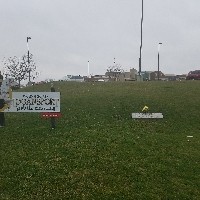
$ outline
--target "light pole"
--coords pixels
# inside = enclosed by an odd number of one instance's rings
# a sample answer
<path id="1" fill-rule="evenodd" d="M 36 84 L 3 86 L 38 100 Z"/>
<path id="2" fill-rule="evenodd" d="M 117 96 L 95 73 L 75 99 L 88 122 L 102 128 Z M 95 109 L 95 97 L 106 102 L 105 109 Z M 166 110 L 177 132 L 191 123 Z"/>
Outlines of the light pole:
<path id="1" fill-rule="evenodd" d="M 159 50 L 160 52 L 160 47 L 162 43 L 159 43 L 158 46 L 158 74 L 157 77 L 159 82 L 159 74 L 160 68 L 159 70 L 160 66 L 159 68 L 160 61 Z"/>
<path id="2" fill-rule="evenodd" d="M 29 53 L 29 49 L 28 40 L 32 38 L 31 37 L 27 37 L 27 42 L 28 56 L 28 63 L 29 73 L 28 71 L 29 75 L 29 85 L 30 83 L 30 73 L 31 71 L 30 66 Z"/>
<path id="3" fill-rule="evenodd" d="M 141 76 L 141 72 L 142 60 L 142 49 L 143 39 L 142 41 L 143 33 L 143 0 L 142 1 L 142 7 L 141 22 L 141 37 L 140 50 L 139 65 L 139 76 Z"/>

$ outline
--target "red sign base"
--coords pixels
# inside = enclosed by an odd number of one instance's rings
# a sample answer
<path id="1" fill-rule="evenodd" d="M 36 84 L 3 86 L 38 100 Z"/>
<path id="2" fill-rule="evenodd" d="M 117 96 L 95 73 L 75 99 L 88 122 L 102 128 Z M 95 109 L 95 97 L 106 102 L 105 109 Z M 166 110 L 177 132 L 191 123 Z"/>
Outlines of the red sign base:
<path id="1" fill-rule="evenodd" d="M 46 113 L 41 113 L 41 117 L 44 118 L 60 118 L 61 117 L 61 113 L 59 112 L 44 112 Z"/>

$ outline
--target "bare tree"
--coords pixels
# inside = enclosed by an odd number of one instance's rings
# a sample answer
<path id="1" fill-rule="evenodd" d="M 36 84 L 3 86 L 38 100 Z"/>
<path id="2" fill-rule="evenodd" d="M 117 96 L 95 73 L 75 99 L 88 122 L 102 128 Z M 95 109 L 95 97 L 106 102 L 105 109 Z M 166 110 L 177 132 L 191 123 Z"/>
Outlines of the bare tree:
<path id="1" fill-rule="evenodd" d="M 122 73 L 124 72 L 124 70 L 120 64 L 116 64 L 112 66 L 110 66 L 108 67 L 107 72 L 111 72 Z"/>
<path id="2" fill-rule="evenodd" d="M 122 74 L 124 71 L 121 65 L 119 64 L 114 64 L 113 66 L 109 66 L 107 69 L 107 71 L 105 75 L 109 77 L 110 79 L 114 79 L 116 82 L 117 80 L 121 73 Z"/>
<path id="3" fill-rule="evenodd" d="M 11 77 L 18 81 L 20 87 L 20 85 L 21 81 L 29 78 L 29 82 L 30 80 L 30 78 L 35 79 L 38 75 L 36 71 L 36 67 L 35 63 L 33 59 L 33 55 L 31 53 L 28 60 L 28 56 L 27 55 L 23 55 L 21 59 L 16 57 L 17 56 L 11 57 L 7 58 L 9 59 L 4 59 L 3 63 L 4 65 L 4 74 L 6 78 Z"/>

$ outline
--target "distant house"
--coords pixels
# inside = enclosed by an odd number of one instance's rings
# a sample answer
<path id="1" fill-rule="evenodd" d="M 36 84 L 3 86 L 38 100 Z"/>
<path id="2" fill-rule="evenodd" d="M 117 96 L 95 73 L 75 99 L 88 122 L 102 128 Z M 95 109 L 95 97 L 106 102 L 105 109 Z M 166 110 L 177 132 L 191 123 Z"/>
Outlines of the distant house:
<path id="1" fill-rule="evenodd" d="M 107 77 L 104 75 L 93 75 L 95 76 L 87 77 L 84 78 L 85 82 L 108 82 L 109 81 L 109 77 Z"/>
<path id="2" fill-rule="evenodd" d="M 109 81 L 118 81 L 119 77 L 122 72 L 120 71 L 107 71 L 105 74 L 105 76 L 109 78 Z"/>
<path id="3" fill-rule="evenodd" d="M 108 77 L 109 79 L 109 81 L 122 81 L 120 82 L 127 81 L 136 81 L 137 79 L 137 70 L 133 68 L 128 72 L 118 71 L 109 71 L 105 73 L 105 77 Z"/>
<path id="4" fill-rule="evenodd" d="M 143 81 L 150 81 L 151 79 L 151 73 L 154 71 L 142 71 L 141 74 L 143 78 Z"/>
<path id="5" fill-rule="evenodd" d="M 183 81 L 181 80 L 186 80 L 187 74 L 183 74 L 181 75 L 176 75 L 176 80 Z"/>
<path id="6" fill-rule="evenodd" d="M 79 75 L 77 76 L 72 76 L 70 79 L 70 81 L 83 82 L 84 82 L 84 77 L 83 77 Z"/>
<path id="7" fill-rule="evenodd" d="M 177 79 L 176 75 L 174 74 L 165 74 L 165 80 L 168 81 L 176 81 Z"/>
<path id="8" fill-rule="evenodd" d="M 158 80 L 158 71 L 153 71 L 155 72 L 151 72 L 150 75 L 150 80 L 153 81 Z M 166 80 L 164 73 L 163 74 L 160 70 L 159 72 L 159 80 Z"/>
<path id="9" fill-rule="evenodd" d="M 67 75 L 65 76 L 60 80 L 65 81 L 69 81 L 72 76 L 73 75 Z"/>
<path id="10" fill-rule="evenodd" d="M 121 72 L 123 73 L 119 74 L 118 79 L 118 81 L 123 81 L 121 82 L 126 81 L 136 81 L 137 79 L 137 70 L 133 68 L 129 70 L 131 71 L 129 72 Z"/>
<path id="11" fill-rule="evenodd" d="M 62 81 L 70 81 L 83 82 L 84 81 L 84 77 L 80 76 L 81 75 L 76 76 L 72 75 L 67 75 L 63 77 Z"/>

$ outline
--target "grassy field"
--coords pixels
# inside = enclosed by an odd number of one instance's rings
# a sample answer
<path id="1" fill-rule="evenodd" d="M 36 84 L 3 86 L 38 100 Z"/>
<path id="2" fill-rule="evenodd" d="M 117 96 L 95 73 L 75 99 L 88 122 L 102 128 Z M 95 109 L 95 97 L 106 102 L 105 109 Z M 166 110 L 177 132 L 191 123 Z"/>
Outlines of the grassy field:
<path id="1" fill-rule="evenodd" d="M 6 113 L 6 127 L 0 129 L 0 199 L 35 200 L 85 199 L 104 200 L 129 200 L 162 199 L 171 200 L 175 199 L 185 200 L 200 199 L 200 81 L 189 81 L 185 82 L 140 82 L 126 83 L 81 83 L 55 82 L 56 91 L 61 91 L 61 107 L 62 117 L 57 122 L 56 130 L 50 130 L 50 120 L 41 119 L 39 113 Z M 145 104 L 149 107 L 151 112 L 162 112 L 165 119 L 139 119 L 135 120 L 131 118 L 131 113 L 141 111 Z M 50 91 L 50 84 L 45 84 L 24 89 L 20 91 Z M 186 136 L 194 136 L 189 138 Z"/>

